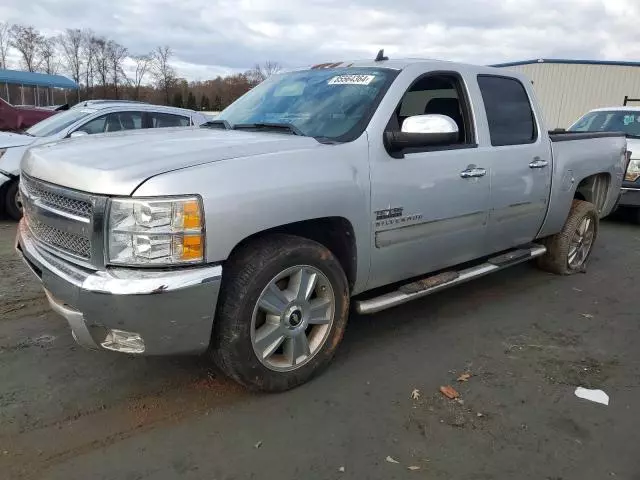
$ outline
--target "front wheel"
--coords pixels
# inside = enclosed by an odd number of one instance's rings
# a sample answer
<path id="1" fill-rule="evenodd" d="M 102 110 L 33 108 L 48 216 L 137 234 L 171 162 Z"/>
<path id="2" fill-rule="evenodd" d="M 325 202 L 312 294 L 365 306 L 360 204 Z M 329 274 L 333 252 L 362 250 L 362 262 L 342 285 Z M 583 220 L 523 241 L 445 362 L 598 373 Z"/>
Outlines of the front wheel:
<path id="1" fill-rule="evenodd" d="M 219 367 L 229 376 L 251 389 L 267 391 L 283 391 L 302 384 L 318 373 L 330 362 L 343 335 L 348 316 L 349 290 L 345 274 L 340 264 L 330 251 L 320 244 L 303 238 L 286 235 L 273 235 L 248 244 L 233 255 L 225 269 L 212 341 L 212 354 Z"/>
<path id="2" fill-rule="evenodd" d="M 5 191 L 5 200 L 4 198 L 6 212 L 11 219 L 18 221 L 22 216 L 22 204 L 19 191 L 19 180 L 13 180 L 9 185 Z"/>
<path id="3" fill-rule="evenodd" d="M 547 248 L 547 253 L 538 259 L 538 266 L 543 270 L 562 275 L 569 275 L 584 271 L 598 233 L 599 219 L 595 206 L 591 203 L 579 200 L 574 200 L 566 222 L 561 232 L 545 239 L 544 243 Z"/>

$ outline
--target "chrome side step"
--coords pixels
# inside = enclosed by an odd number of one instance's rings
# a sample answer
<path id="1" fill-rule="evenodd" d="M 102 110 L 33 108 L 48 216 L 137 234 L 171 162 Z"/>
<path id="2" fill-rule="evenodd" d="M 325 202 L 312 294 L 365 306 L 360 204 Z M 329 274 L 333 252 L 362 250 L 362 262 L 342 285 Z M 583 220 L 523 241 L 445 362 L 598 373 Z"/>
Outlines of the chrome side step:
<path id="1" fill-rule="evenodd" d="M 546 253 L 546 247 L 539 245 L 534 244 L 514 250 L 489 259 L 484 263 L 463 270 L 446 272 L 405 285 L 394 291 L 369 299 L 356 302 L 356 311 L 361 314 L 372 314 L 431 294 L 508 267 L 516 264 L 523 263 Z"/>

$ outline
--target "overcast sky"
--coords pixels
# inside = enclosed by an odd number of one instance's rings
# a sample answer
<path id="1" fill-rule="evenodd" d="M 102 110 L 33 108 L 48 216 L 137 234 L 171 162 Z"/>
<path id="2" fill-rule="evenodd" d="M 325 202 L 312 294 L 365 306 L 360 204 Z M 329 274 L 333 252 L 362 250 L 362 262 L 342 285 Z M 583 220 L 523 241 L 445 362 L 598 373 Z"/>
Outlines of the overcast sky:
<path id="1" fill-rule="evenodd" d="M 157 45 L 170 45 L 175 51 L 174 64 L 180 75 L 195 80 L 250 68 L 257 62 L 272 60 L 288 66 L 356 58 L 373 58 L 378 49 L 384 47 L 387 54 L 394 57 L 427 57 L 483 64 L 537 58 L 640 60 L 640 0 L 277 0 L 0 0 L 0 21 L 32 25 L 50 35 L 68 28 L 89 28 L 126 46 L 132 54 L 148 52 Z"/>

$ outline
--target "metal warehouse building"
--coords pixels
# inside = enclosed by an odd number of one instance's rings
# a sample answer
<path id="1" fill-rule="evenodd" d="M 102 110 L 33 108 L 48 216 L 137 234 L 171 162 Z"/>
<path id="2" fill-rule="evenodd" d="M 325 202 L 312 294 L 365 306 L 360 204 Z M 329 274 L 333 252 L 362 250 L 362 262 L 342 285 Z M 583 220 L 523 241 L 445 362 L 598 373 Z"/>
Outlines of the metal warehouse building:
<path id="1" fill-rule="evenodd" d="M 549 128 L 566 128 L 590 109 L 613 106 L 623 106 L 626 97 L 629 105 L 640 105 L 640 62 L 586 61 L 580 60 L 538 59 L 494 65 L 494 67 L 503 68 L 520 72 L 528 76 L 533 82 L 535 92 L 540 102 Z"/>

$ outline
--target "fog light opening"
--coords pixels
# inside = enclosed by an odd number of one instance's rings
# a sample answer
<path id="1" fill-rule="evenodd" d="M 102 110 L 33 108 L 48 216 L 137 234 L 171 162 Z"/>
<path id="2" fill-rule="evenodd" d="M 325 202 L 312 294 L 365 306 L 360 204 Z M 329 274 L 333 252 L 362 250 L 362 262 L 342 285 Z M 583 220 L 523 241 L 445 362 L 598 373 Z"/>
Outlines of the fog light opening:
<path id="1" fill-rule="evenodd" d="M 101 345 L 105 349 L 124 353 L 139 354 L 145 352 L 145 346 L 142 337 L 137 333 L 114 329 L 109 329 L 105 338 Z"/>

